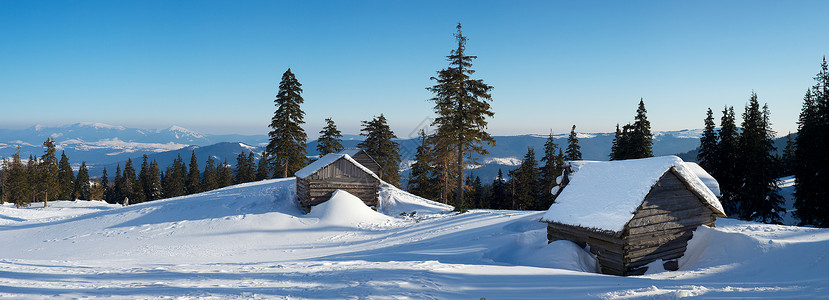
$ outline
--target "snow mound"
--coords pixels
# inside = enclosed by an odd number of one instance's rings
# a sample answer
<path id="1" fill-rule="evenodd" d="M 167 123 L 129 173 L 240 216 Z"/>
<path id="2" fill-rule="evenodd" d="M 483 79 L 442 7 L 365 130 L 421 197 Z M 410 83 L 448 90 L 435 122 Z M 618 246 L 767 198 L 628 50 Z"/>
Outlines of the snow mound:
<path id="1" fill-rule="evenodd" d="M 382 182 L 379 194 L 380 202 L 378 210 L 384 214 L 391 216 L 397 216 L 403 213 L 410 214 L 414 212 L 421 214 L 436 214 L 454 210 L 453 206 L 429 200 L 404 191 L 388 183 Z"/>
<path id="2" fill-rule="evenodd" d="M 306 216 L 320 219 L 318 225 L 329 226 L 338 226 L 353 227 L 363 225 L 380 225 L 390 222 L 391 218 L 373 210 L 357 197 L 343 190 L 336 190 L 328 201 L 322 203 L 312 207 L 311 212 Z"/>

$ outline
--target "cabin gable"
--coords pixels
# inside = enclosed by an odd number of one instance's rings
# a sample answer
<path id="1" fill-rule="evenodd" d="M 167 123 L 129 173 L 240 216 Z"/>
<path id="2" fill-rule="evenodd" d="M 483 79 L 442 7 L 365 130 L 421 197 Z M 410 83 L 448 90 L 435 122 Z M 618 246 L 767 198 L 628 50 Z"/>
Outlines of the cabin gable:
<path id="1" fill-rule="evenodd" d="M 626 275 L 637 275 L 646 272 L 645 265 L 660 259 L 666 261 L 677 259 L 683 255 L 695 229 L 701 225 L 715 226 L 715 212 L 710 208 L 706 204 L 672 168 L 663 175 L 658 182 L 654 185 L 622 232 L 626 271 Z M 676 270 L 677 265 L 673 262 L 665 265 L 666 269 Z"/>
<path id="2" fill-rule="evenodd" d="M 379 192 L 380 180 L 374 175 L 353 160 L 346 159 L 347 155 L 344 155 L 334 161 L 326 165 L 321 167 L 303 178 L 298 176 L 296 179 L 296 184 L 297 200 L 304 209 L 306 213 L 311 211 L 311 207 L 327 201 L 336 190 L 343 190 L 359 198 L 368 206 L 376 210 Z"/>
<path id="3" fill-rule="evenodd" d="M 362 150 L 355 154 L 352 158 L 356 161 L 370 170 L 379 177 L 383 178 L 382 177 L 382 169 L 380 165 L 370 156 L 363 150 Z"/>

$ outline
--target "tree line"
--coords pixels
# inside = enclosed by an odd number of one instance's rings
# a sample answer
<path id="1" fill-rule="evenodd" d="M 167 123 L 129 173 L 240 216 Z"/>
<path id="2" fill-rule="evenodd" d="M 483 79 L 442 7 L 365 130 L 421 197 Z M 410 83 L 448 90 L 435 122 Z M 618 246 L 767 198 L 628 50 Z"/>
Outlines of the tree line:
<path id="1" fill-rule="evenodd" d="M 45 207 L 50 200 L 103 200 L 110 203 L 120 203 L 125 205 L 203 192 L 231 185 L 270 178 L 265 159 L 257 161 L 253 152 L 238 154 L 235 171 L 226 161 L 217 163 L 213 157 L 209 157 L 204 168 L 200 170 L 194 149 L 191 153 L 190 164 L 186 165 L 180 155 L 164 171 L 160 170 L 156 160 L 148 161 L 148 157 L 145 153 L 139 169 L 134 166 L 131 158 L 126 161 L 123 170 L 117 165 L 114 180 L 110 181 L 108 170 L 104 168 L 99 178 L 91 179 L 86 163 L 82 162 L 76 175 L 68 158 L 62 150 L 60 160 L 55 159 L 56 150 L 54 142 L 51 138 L 42 143 L 45 149 L 41 158 L 31 155 L 25 164 L 21 158 L 19 150 L 9 159 L 4 159 L 0 172 L 0 201 L 14 203 L 17 207 L 27 206 L 33 202 L 44 202 Z"/>

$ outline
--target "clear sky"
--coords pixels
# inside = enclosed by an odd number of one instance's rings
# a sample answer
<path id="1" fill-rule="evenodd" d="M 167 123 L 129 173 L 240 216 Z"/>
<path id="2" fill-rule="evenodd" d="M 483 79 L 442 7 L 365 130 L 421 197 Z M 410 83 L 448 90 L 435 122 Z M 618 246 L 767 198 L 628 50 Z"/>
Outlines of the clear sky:
<path id="1" fill-rule="evenodd" d="M 142 128 L 163 128 L 174 124 L 205 133 L 265 134 L 275 108 L 272 102 L 282 73 L 290 66 L 305 90 L 306 131 L 315 139 L 325 118 L 332 117 L 344 133 L 358 133 L 361 121 L 384 113 L 398 136 L 409 136 L 422 120 L 433 116 L 426 88 L 435 72 L 447 66 L 445 57 L 453 47 L 456 22 L 461 22 L 468 37 L 468 54 L 479 56 L 474 62 L 475 76 L 493 86 L 494 113 L 488 130 L 495 135 L 566 132 L 573 123 L 583 132 L 612 132 L 616 123 L 632 122 L 639 98 L 644 98 L 653 130 L 701 128 L 707 107 L 715 109 L 717 120 L 724 105 L 734 106 L 739 115 L 753 90 L 770 106 L 774 129 L 783 134 L 794 130 L 805 90 L 813 84 L 822 56 L 829 54 L 829 1 L 284 1 L 0 1 L 0 128 L 24 128 L 35 124 L 56 125 L 90 121 Z"/>

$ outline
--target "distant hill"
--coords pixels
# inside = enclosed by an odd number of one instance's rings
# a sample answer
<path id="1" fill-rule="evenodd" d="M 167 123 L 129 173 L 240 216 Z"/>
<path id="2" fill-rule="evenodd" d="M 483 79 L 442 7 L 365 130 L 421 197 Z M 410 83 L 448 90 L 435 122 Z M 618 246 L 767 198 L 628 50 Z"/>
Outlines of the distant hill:
<path id="1" fill-rule="evenodd" d="M 253 151 L 258 158 L 268 141 L 267 135 L 207 135 L 177 126 L 156 130 L 130 128 L 99 123 L 79 123 L 64 126 L 35 126 L 20 130 L 0 130 L 0 157 L 10 157 L 20 145 L 22 158 L 27 158 L 30 154 L 40 156 L 43 152 L 42 142 L 49 137 L 54 138 L 59 151 L 65 151 L 74 167 L 79 166 L 81 161 L 86 161 L 92 176 L 99 176 L 103 166 L 113 175 L 116 164 L 123 166 L 128 157 L 132 159 L 136 165 L 140 165 L 142 155 L 147 154 L 150 160 L 156 159 L 163 170 L 180 154 L 185 162 L 189 164 L 190 152 L 196 150 L 199 166 L 203 168 L 208 156 L 212 156 L 219 162 L 226 160 L 233 166 L 239 153 Z M 519 163 L 529 147 L 534 147 L 538 160 L 541 156 L 547 135 L 517 135 L 513 136 L 495 136 L 496 146 L 486 148 L 490 154 L 485 157 L 477 157 L 482 166 L 469 171 L 482 178 L 483 182 L 491 182 L 500 168 L 505 174 Z M 676 154 L 691 151 L 697 147 L 701 129 L 655 132 L 654 151 L 656 155 Z M 607 160 L 614 133 L 578 133 L 584 160 Z M 395 140 L 401 145 L 403 181 L 408 177 L 408 166 L 412 161 L 419 141 L 415 138 Z M 347 148 L 354 148 L 364 138 L 359 135 L 343 135 L 343 145 Z M 317 141 L 312 139 L 307 146 L 307 154 L 312 158 L 318 156 L 316 149 Z M 555 142 L 561 147 L 566 146 L 567 134 L 555 135 Z"/>

